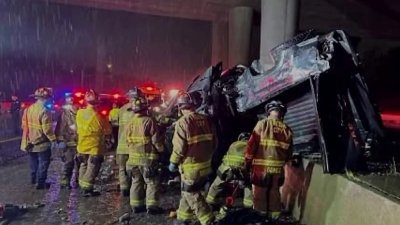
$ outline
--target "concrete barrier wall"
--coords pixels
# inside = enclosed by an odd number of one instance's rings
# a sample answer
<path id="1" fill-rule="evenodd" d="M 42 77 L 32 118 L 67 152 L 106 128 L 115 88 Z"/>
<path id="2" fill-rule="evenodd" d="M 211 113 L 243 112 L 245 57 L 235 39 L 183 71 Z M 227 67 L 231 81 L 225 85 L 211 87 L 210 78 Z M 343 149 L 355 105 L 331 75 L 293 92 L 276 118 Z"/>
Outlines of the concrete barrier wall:
<path id="1" fill-rule="evenodd" d="M 341 175 L 336 175 L 324 174 L 321 165 L 306 162 L 302 168 L 298 169 L 288 167 L 286 171 L 287 178 L 282 189 L 282 196 L 287 208 L 293 209 L 293 214 L 305 224 L 310 225 L 400 225 L 400 206 L 399 202 L 369 188 L 354 182 Z"/>

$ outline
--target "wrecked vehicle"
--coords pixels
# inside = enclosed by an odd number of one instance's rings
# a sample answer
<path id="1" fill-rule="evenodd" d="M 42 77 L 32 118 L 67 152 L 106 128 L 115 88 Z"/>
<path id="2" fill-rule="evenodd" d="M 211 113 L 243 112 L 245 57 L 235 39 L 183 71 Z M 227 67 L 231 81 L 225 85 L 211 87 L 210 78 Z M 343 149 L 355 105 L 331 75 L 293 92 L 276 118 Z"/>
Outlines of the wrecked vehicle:
<path id="1" fill-rule="evenodd" d="M 290 40 L 278 46 L 271 51 L 275 64 L 271 69 L 263 70 L 258 60 L 254 61 L 250 67 L 238 66 L 223 72 L 221 64 L 211 67 L 202 75 L 196 78 L 187 90 L 197 101 L 198 111 L 210 115 L 218 123 L 218 133 L 220 138 L 217 161 L 222 157 L 231 142 L 243 131 L 251 132 L 263 110 L 264 104 L 273 99 L 279 99 L 286 103 L 288 108 L 285 121 L 292 129 L 294 133 L 294 152 L 304 157 L 320 160 L 323 164 L 324 171 L 330 173 L 344 172 L 345 170 L 364 171 L 368 169 L 368 161 L 380 160 L 383 155 L 380 143 L 384 135 L 381 118 L 370 98 L 368 88 L 360 71 L 357 54 L 344 31 L 337 30 L 323 35 L 316 35 L 312 31 L 301 34 Z"/>

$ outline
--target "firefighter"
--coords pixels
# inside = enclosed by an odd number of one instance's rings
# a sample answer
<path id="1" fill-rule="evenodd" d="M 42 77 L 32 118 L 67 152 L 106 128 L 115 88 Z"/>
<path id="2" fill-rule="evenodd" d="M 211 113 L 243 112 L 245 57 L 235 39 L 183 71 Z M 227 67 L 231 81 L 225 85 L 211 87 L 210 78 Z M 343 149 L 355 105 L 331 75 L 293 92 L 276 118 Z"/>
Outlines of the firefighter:
<path id="1" fill-rule="evenodd" d="M 94 191 L 94 182 L 100 170 L 101 164 L 104 160 L 104 156 L 103 155 L 106 149 L 107 144 L 110 140 L 111 136 L 111 127 L 107 120 L 98 113 L 96 107 L 99 103 L 98 94 L 92 90 L 89 90 L 85 95 L 85 100 L 88 106 L 84 109 L 79 109 L 77 113 L 76 119 L 78 139 L 78 143 L 77 147 L 78 155 L 77 157 L 80 164 L 79 173 L 79 185 L 82 190 L 83 195 L 86 197 L 99 195 L 99 191 Z"/>
<path id="2" fill-rule="evenodd" d="M 247 141 L 250 135 L 249 133 L 241 133 L 239 136 L 237 141 L 231 144 L 228 151 L 223 159 L 222 166 L 221 164 L 217 171 L 217 176 L 214 181 L 211 185 L 206 199 L 207 203 L 213 208 L 217 208 L 217 198 L 224 190 L 227 183 L 233 180 L 237 180 L 244 181 L 248 180 L 245 169 L 245 160 L 244 156 L 245 150 L 247 146 Z M 251 208 L 253 205 L 252 198 L 252 194 L 250 185 L 244 187 L 244 191 L 243 206 L 246 208 Z"/>
<path id="3" fill-rule="evenodd" d="M 50 111 L 45 107 L 51 102 L 52 92 L 52 88 L 40 88 L 35 91 L 34 95 L 36 102 L 24 111 L 22 119 L 22 126 L 23 132 L 21 144 L 21 150 L 28 152 L 30 160 L 31 178 L 31 183 L 36 184 L 36 189 L 44 189 L 49 188 L 50 184 L 46 183 L 48 167 L 49 167 L 51 154 L 51 149 L 56 148 L 56 138 L 52 126 L 52 116 Z"/>
<path id="4" fill-rule="evenodd" d="M 132 108 L 132 102 L 139 97 L 143 95 L 139 89 L 135 87 L 128 91 L 127 95 L 129 102 L 121 107 L 119 111 L 118 118 L 119 131 L 118 139 L 118 143 L 116 151 L 116 158 L 119 169 L 119 180 L 120 190 L 124 197 L 129 196 L 131 179 L 126 170 L 126 163 L 129 157 L 128 151 L 127 136 L 127 132 L 128 124 L 134 116 L 134 113 L 131 112 Z"/>
<path id="5" fill-rule="evenodd" d="M 162 210 L 159 206 L 159 189 L 160 179 L 158 171 L 158 163 L 159 155 L 163 150 L 163 142 L 159 132 L 158 131 L 156 123 L 148 114 L 148 105 L 146 99 L 139 97 L 132 102 L 132 112 L 134 115 L 128 125 L 127 132 L 127 140 L 129 157 L 127 163 L 127 170 L 131 176 L 132 180 L 132 183 L 130 191 L 130 203 L 133 213 L 138 213 L 144 211 L 147 207 L 147 214 L 157 214 L 162 212 Z"/>
<path id="6" fill-rule="evenodd" d="M 208 176 L 212 173 L 211 162 L 214 151 L 216 147 L 216 134 L 215 129 L 209 118 L 194 111 L 194 105 L 192 99 L 188 94 L 184 93 L 177 100 L 178 108 L 182 115 L 175 125 L 175 130 L 173 138 L 173 150 L 170 159 L 169 171 L 173 172 L 177 171 L 178 164 L 181 174 L 181 198 L 177 214 L 177 219 L 174 224 L 189 224 L 192 219 L 198 219 L 202 225 L 214 224 L 214 216 L 201 191 L 208 179 Z"/>
<path id="7" fill-rule="evenodd" d="M 292 130 L 282 121 L 286 112 L 286 107 L 279 101 L 270 101 L 265 107 L 268 117 L 258 122 L 253 131 L 249 140 L 245 154 L 246 162 L 246 167 L 251 170 L 251 179 L 253 191 L 253 199 L 254 209 L 262 215 L 267 216 L 271 219 L 278 219 L 281 211 L 281 201 L 279 189 L 283 184 L 284 180 L 284 165 L 291 158 L 292 152 L 291 148 L 292 142 Z"/>
<path id="8" fill-rule="evenodd" d="M 63 105 L 61 114 L 58 119 L 57 124 L 55 131 L 57 138 L 58 142 L 58 147 L 62 152 L 62 160 L 64 163 L 61 180 L 60 183 L 62 188 L 69 188 L 73 187 L 70 184 L 73 173 L 75 167 L 77 173 L 78 168 L 75 162 L 76 151 L 77 141 L 76 116 L 78 108 L 74 103 L 72 93 L 65 93 L 65 104 Z"/>
<path id="9" fill-rule="evenodd" d="M 117 145 L 117 141 L 116 140 L 118 139 L 119 121 L 118 123 L 119 117 L 119 113 L 120 109 L 117 104 L 117 103 L 114 102 L 112 106 L 112 108 L 109 113 L 109 118 L 108 118 L 110 123 L 111 123 L 112 128 L 112 132 L 114 143 L 113 147 L 114 149 Z"/>

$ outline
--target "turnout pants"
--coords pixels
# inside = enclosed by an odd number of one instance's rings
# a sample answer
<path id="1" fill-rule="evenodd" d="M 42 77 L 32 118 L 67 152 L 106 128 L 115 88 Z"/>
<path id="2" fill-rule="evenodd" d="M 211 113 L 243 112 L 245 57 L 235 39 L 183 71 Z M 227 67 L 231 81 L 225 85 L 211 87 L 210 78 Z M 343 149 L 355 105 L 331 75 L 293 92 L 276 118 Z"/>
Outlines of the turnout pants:
<path id="1" fill-rule="evenodd" d="M 141 207 L 145 205 L 148 208 L 153 207 L 157 207 L 159 204 L 159 187 L 160 183 L 159 180 L 159 176 L 147 177 L 144 176 L 145 172 L 143 166 L 131 165 L 127 165 L 127 170 L 131 176 L 132 180 L 130 191 L 130 203 L 131 207 Z"/>
<path id="2" fill-rule="evenodd" d="M 47 178 L 47 172 L 50 164 L 51 150 L 52 149 L 48 149 L 42 152 L 29 152 L 30 163 L 31 177 L 31 182 L 33 183 L 37 183 L 41 185 L 45 183 Z"/>
<path id="3" fill-rule="evenodd" d="M 212 184 L 211 184 L 206 200 L 208 204 L 217 204 L 222 202 L 218 202 L 218 196 L 219 198 L 225 189 L 225 187 L 228 182 L 223 180 L 218 176 L 217 176 Z M 243 206 L 247 208 L 251 208 L 253 205 L 253 201 L 252 192 L 250 187 L 245 187 L 244 189 Z"/>
<path id="4" fill-rule="evenodd" d="M 120 190 L 129 190 L 130 185 L 131 181 L 131 177 L 129 175 L 128 177 L 127 166 L 127 161 L 129 157 L 129 154 L 117 154 L 116 157 L 117 162 L 119 169 L 119 180 Z"/>
<path id="5" fill-rule="evenodd" d="M 78 163 L 75 163 L 76 151 L 76 146 L 72 147 L 68 147 L 63 151 L 62 156 L 62 160 L 64 163 L 62 173 L 61 181 L 61 185 L 66 186 L 70 185 L 70 183 L 73 173 L 74 168 L 76 168 L 76 172 L 78 169 Z"/>
<path id="6" fill-rule="evenodd" d="M 101 163 L 103 162 L 103 156 L 99 156 L 84 154 L 78 154 L 78 159 L 80 163 L 79 174 L 79 185 L 82 190 L 86 190 L 89 191 L 93 190 L 94 186 L 95 179 L 97 176 L 99 172 L 101 167 Z"/>
<path id="7" fill-rule="evenodd" d="M 280 187 L 282 183 L 283 178 L 281 174 L 272 175 L 269 182 L 267 186 L 263 187 L 255 185 L 253 187 L 254 209 L 263 215 L 267 215 L 274 219 L 279 217 L 282 208 L 280 192 Z"/>
<path id="8" fill-rule="evenodd" d="M 214 216 L 210 208 L 200 190 L 196 191 L 190 192 L 181 191 L 181 198 L 178 210 L 177 211 L 177 220 L 184 221 L 188 222 L 196 218 L 200 221 L 201 225 L 207 225 L 211 224 L 214 220 Z"/>

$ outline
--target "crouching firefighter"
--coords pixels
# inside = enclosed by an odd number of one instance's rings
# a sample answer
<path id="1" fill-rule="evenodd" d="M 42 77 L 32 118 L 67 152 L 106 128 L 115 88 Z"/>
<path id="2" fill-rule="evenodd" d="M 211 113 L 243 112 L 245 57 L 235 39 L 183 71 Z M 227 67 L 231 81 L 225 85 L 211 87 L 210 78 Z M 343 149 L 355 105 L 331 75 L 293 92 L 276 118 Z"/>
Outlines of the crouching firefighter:
<path id="1" fill-rule="evenodd" d="M 195 112 L 193 102 L 190 96 L 185 93 L 177 99 L 178 109 L 182 112 L 182 117 L 175 123 L 175 132 L 173 136 L 173 149 L 170 161 L 169 170 L 173 172 L 177 171 L 178 164 L 181 172 L 181 198 L 177 214 L 177 219 L 174 224 L 189 224 L 194 219 L 198 219 L 202 225 L 216 224 L 214 216 L 210 208 L 201 192 L 203 187 L 212 171 L 211 165 L 211 161 L 216 145 L 216 136 L 215 129 L 208 117 Z"/>
<path id="2" fill-rule="evenodd" d="M 64 162 L 60 184 L 62 189 L 66 187 L 70 189 L 72 187 L 70 183 L 73 173 L 74 167 L 77 174 L 78 166 L 75 162 L 77 141 L 76 116 L 78 108 L 74 104 L 73 97 L 71 93 L 67 93 L 65 96 L 65 104 L 63 105 L 61 114 L 58 119 L 55 131 L 55 133 L 59 142 L 58 147 L 62 152 L 62 161 Z"/>
<path id="3" fill-rule="evenodd" d="M 251 188 L 245 166 L 245 158 L 244 156 L 247 145 L 247 141 L 250 135 L 249 133 L 241 133 L 239 136 L 237 141 L 231 144 L 226 154 L 223 159 L 223 161 L 217 171 L 217 176 L 214 181 L 211 185 L 206 199 L 207 203 L 213 208 L 217 208 L 218 204 L 217 198 L 226 190 L 225 188 L 227 184 L 232 181 L 240 181 L 244 183 L 244 191 L 243 206 L 246 208 L 252 208 L 253 204 Z"/>
<path id="4" fill-rule="evenodd" d="M 291 144 L 292 146 L 292 130 L 283 122 L 283 118 L 286 112 L 286 107 L 279 101 L 272 101 L 265 106 L 268 117 L 258 122 L 253 131 L 249 140 L 245 155 L 246 161 L 246 166 L 251 172 L 250 178 L 253 185 L 253 193 L 254 209 L 262 215 L 267 216 L 271 219 L 278 219 L 282 208 L 281 199 L 279 189 L 283 184 L 284 180 L 284 164 L 289 161 L 292 155 Z"/>
<path id="5" fill-rule="evenodd" d="M 46 183 L 48 169 L 50 164 L 51 150 L 55 148 L 57 144 L 55 135 L 52 126 L 52 118 L 50 110 L 46 106 L 51 103 L 52 93 L 52 88 L 40 88 L 35 91 L 34 95 L 36 102 L 23 111 L 22 124 L 23 133 L 21 143 L 21 150 L 28 152 L 30 161 L 31 177 L 31 183 L 36 184 L 36 189 L 44 189 L 49 187 L 49 183 Z"/>
<path id="6" fill-rule="evenodd" d="M 159 206 L 159 190 L 160 180 L 158 166 L 159 153 L 163 152 L 163 141 L 158 131 L 156 123 L 148 114 L 148 105 L 146 99 L 139 97 L 132 102 L 132 112 L 134 115 L 128 125 L 127 138 L 129 158 L 127 162 L 127 172 L 131 175 L 132 181 L 130 192 L 130 203 L 133 213 L 138 213 L 144 211 L 147 207 L 147 214 L 157 214 L 162 212 L 162 210 Z"/>
<path id="7" fill-rule="evenodd" d="M 99 191 L 94 191 L 94 182 L 99 172 L 102 163 L 104 159 L 103 155 L 106 149 L 106 142 L 110 140 L 111 136 L 111 127 L 107 119 L 101 116 L 96 107 L 98 105 L 99 101 L 97 93 L 90 89 L 85 95 L 85 100 L 87 104 L 87 108 L 78 110 L 76 118 L 78 141 L 77 149 L 78 153 L 77 159 L 80 164 L 79 173 L 79 185 L 82 190 L 83 195 L 86 197 L 99 195 Z"/>

